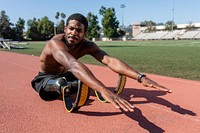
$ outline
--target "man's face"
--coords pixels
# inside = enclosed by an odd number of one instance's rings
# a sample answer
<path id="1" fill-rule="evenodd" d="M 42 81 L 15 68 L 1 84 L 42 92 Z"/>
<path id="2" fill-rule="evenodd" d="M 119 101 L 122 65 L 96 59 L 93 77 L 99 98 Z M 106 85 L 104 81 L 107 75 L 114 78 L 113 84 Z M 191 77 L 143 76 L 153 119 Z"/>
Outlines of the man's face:
<path id="1" fill-rule="evenodd" d="M 85 36 L 84 25 L 78 21 L 76 20 L 70 20 L 64 30 L 68 44 L 70 45 L 74 45 L 78 43 L 83 40 Z"/>

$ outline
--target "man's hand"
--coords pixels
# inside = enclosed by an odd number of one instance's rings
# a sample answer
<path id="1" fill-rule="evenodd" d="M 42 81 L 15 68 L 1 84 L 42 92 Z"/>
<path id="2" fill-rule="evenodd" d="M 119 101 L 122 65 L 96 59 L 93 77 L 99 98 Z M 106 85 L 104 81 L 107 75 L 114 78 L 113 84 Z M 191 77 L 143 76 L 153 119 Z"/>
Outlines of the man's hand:
<path id="1" fill-rule="evenodd" d="M 164 92 L 172 93 L 172 90 L 165 87 L 161 85 L 160 85 L 154 81 L 153 81 L 147 77 L 143 77 L 141 81 L 142 81 L 142 84 L 146 87 L 151 87 L 156 89 L 166 91 Z"/>
<path id="2" fill-rule="evenodd" d="M 133 112 L 134 110 L 133 111 L 134 106 L 129 103 L 129 102 L 124 99 L 120 97 L 116 94 L 108 90 L 107 90 L 103 92 L 102 95 L 104 99 L 112 104 L 117 108 L 120 108 L 124 110 L 125 111 L 129 111 Z"/>

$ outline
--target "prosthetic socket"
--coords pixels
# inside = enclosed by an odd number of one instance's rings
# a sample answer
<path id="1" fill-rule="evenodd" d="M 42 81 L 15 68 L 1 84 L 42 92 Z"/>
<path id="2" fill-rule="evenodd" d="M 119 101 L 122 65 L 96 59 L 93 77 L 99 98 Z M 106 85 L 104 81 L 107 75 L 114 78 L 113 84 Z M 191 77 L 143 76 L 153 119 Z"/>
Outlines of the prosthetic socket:
<path id="1" fill-rule="evenodd" d="M 77 93 L 78 87 L 78 80 L 71 81 L 67 81 L 65 77 L 61 77 L 59 78 L 53 78 L 47 81 L 46 85 L 44 89 L 44 91 L 49 92 L 56 92 L 60 94 L 61 96 L 62 92 L 62 89 L 66 87 L 69 89 L 65 90 L 70 92 L 70 94 L 74 94 Z"/>

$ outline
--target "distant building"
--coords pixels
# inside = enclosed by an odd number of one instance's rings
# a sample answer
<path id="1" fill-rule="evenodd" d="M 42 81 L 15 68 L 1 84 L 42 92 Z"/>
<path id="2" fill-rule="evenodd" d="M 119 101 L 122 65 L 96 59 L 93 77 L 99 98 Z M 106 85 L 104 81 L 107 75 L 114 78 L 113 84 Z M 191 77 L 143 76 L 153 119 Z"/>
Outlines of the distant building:
<path id="1" fill-rule="evenodd" d="M 177 24 L 177 29 L 181 30 L 182 29 L 187 29 L 188 26 L 194 26 L 196 28 L 194 29 L 199 29 L 200 27 L 200 23 L 190 23 L 188 24 Z"/>
<path id="2" fill-rule="evenodd" d="M 147 27 L 145 26 L 141 26 L 140 23 L 134 23 L 132 26 L 132 35 L 133 37 L 139 35 L 140 33 L 144 33 L 146 31 Z M 187 24 L 177 24 L 176 26 L 177 30 L 188 30 L 186 29 L 190 26 L 194 27 L 194 29 L 200 29 L 200 23 L 189 23 Z M 156 32 L 161 31 L 165 31 L 165 25 L 157 25 L 159 26 L 155 26 Z"/>

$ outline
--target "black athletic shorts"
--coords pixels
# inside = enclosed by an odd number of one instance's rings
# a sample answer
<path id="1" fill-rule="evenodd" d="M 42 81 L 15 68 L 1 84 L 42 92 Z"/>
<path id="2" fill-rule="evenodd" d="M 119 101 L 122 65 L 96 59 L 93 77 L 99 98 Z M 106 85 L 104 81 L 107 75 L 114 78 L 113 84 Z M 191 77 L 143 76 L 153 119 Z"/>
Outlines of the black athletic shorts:
<path id="1" fill-rule="evenodd" d="M 57 92 L 45 92 L 44 89 L 48 80 L 55 78 L 64 77 L 68 80 L 66 81 L 70 81 L 77 80 L 77 78 L 70 72 L 69 72 L 62 74 L 45 74 L 41 72 L 39 72 L 37 76 L 31 81 L 31 84 L 35 91 L 39 93 L 40 97 L 44 100 L 52 100 L 59 99 L 57 98 L 61 95 Z"/>

